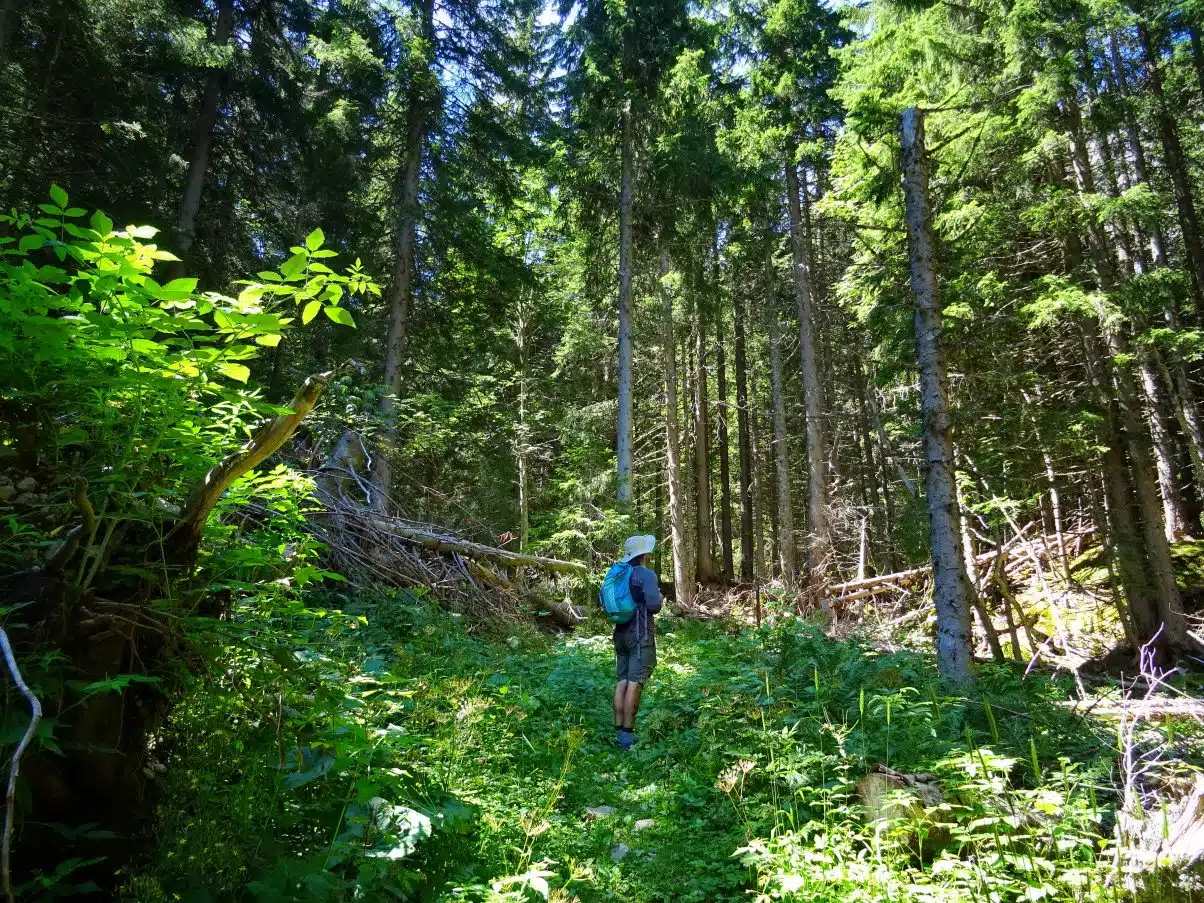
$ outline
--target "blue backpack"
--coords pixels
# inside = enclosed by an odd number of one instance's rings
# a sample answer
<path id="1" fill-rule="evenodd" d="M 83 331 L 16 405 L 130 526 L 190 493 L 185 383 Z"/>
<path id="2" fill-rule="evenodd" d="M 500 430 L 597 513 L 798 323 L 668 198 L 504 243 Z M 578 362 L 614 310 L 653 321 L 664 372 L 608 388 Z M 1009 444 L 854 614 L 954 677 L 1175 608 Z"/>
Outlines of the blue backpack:
<path id="1" fill-rule="evenodd" d="M 636 613 L 636 603 L 631 591 L 630 583 L 632 575 L 632 566 L 626 562 L 618 562 L 611 566 L 604 579 L 599 595 L 600 601 L 609 621 L 613 624 L 620 625 L 629 622 Z"/>

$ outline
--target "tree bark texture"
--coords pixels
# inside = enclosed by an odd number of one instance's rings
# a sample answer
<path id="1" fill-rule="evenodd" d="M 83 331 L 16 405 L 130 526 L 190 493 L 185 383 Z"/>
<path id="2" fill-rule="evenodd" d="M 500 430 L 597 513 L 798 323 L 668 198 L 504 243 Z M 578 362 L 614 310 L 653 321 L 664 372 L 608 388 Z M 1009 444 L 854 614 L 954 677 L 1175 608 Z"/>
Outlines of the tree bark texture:
<path id="1" fill-rule="evenodd" d="M 808 469 L 808 567 L 810 580 L 816 584 L 822 599 L 826 568 L 831 559 L 831 537 L 828 513 L 827 463 L 823 413 L 823 395 L 820 381 L 817 345 L 814 333 L 813 302 L 809 244 L 809 235 L 805 234 L 800 201 L 800 187 L 796 160 L 797 144 L 792 138 L 787 142 L 785 170 L 791 237 L 793 279 L 799 327 L 800 361 L 803 387 Z"/>
<path id="2" fill-rule="evenodd" d="M 693 581 L 687 570 L 687 546 L 683 490 L 681 474 L 681 453 L 677 419 L 678 390 L 677 379 L 676 343 L 674 336 L 673 301 L 666 279 L 670 271 L 668 252 L 663 247 L 659 254 L 660 286 L 662 318 L 663 372 L 665 387 L 665 418 L 668 486 L 674 579 L 677 603 L 688 606 L 693 600 Z"/>
<path id="3" fill-rule="evenodd" d="M 778 541 L 782 580 L 789 584 L 794 582 L 797 574 L 797 566 L 795 553 L 793 515 L 791 506 L 789 460 L 786 424 L 779 322 L 776 306 L 772 297 L 768 301 L 767 318 L 770 352 L 770 367 L 772 400 L 773 454 L 776 482 Z"/>
<path id="4" fill-rule="evenodd" d="M 729 406 L 728 400 L 727 365 L 722 325 L 718 327 L 716 357 L 718 403 L 716 407 L 720 486 L 720 533 L 723 576 L 724 582 L 730 584 L 734 579 L 734 565 L 731 488 L 729 446 L 730 442 L 728 423 Z"/>
<path id="5" fill-rule="evenodd" d="M 227 72 L 226 66 L 213 68 L 208 74 L 194 126 L 193 144 L 177 221 L 176 251 L 181 260 L 171 266 L 173 276 L 182 275 L 187 259 L 195 240 L 196 219 L 199 212 L 220 103 Z M 233 33 L 235 16 L 234 0 L 218 0 L 218 13 L 211 43 L 222 49 L 227 46 Z"/>
<path id="6" fill-rule="evenodd" d="M 693 410 L 694 424 L 695 530 L 696 534 L 695 557 L 695 568 L 697 581 L 704 585 L 714 582 L 714 568 L 712 548 L 712 505 L 710 475 L 710 437 L 705 315 L 699 298 L 695 305 Z"/>
<path id="7" fill-rule="evenodd" d="M 1127 77 L 1117 35 L 1114 31 L 1108 35 L 1113 86 L 1120 99 L 1123 111 L 1125 136 L 1136 182 L 1149 184 L 1145 153 L 1135 112 L 1130 102 Z M 1149 242 L 1153 265 L 1158 268 L 1169 266 L 1165 236 L 1160 225 L 1155 224 L 1151 229 Z"/>
<path id="8" fill-rule="evenodd" d="M 617 461 L 617 477 L 616 496 L 619 504 L 630 504 L 632 497 L 632 412 L 633 344 L 632 261 L 633 140 L 630 109 L 625 109 L 622 116 L 621 129 L 621 162 L 619 250 L 618 335 L 618 399 L 616 451 Z"/>
<path id="9" fill-rule="evenodd" d="M 753 461 L 750 420 L 745 327 L 746 309 L 741 287 L 737 284 L 734 295 L 734 339 L 737 417 L 739 461 L 739 487 L 741 510 L 741 556 L 740 573 L 741 579 L 747 581 L 755 578 L 754 563 L 753 483 L 752 472 Z"/>
<path id="10" fill-rule="evenodd" d="M 389 327 L 385 346 L 384 377 L 386 392 L 382 397 L 380 408 L 385 420 L 386 433 L 395 433 L 396 427 L 394 421 L 396 400 L 400 392 L 413 303 L 422 157 L 437 88 L 432 68 L 435 59 L 434 0 L 418 0 L 419 27 L 423 40 L 424 56 L 415 65 L 407 95 L 405 151 L 401 173 L 400 204 L 392 277 L 386 303 L 389 314 Z M 382 509 L 386 504 L 392 480 L 387 454 L 382 452 L 376 455 L 372 481 L 377 490 L 376 503 Z"/>
<path id="11" fill-rule="evenodd" d="M 1156 115 L 1163 151 L 1163 161 L 1170 179 L 1178 213 L 1188 266 L 1198 293 L 1204 290 L 1204 246 L 1201 242 L 1200 226 L 1192 194 L 1190 180 L 1186 167 L 1186 158 L 1179 139 L 1178 128 L 1173 115 L 1167 104 L 1157 52 L 1145 24 L 1138 20 L 1137 31 L 1143 57 L 1148 86 L 1154 98 Z"/>
<path id="12" fill-rule="evenodd" d="M 901 128 L 904 189 L 912 290 L 916 301 L 915 323 L 926 469 L 925 479 L 933 563 L 933 590 L 937 621 L 937 652 L 940 674 L 955 684 L 966 684 L 973 680 L 969 610 L 970 588 L 960 549 L 960 521 L 953 464 L 952 432 L 945 367 L 941 342 L 942 318 L 928 190 L 927 160 L 922 112 L 914 107 L 903 111 Z"/>

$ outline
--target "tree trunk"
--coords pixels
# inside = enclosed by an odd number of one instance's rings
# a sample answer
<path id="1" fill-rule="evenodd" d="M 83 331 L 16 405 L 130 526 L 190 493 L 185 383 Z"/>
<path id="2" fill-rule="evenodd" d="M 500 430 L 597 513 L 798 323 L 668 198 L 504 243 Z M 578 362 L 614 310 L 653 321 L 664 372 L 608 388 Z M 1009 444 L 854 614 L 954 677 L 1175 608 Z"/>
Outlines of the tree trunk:
<path id="1" fill-rule="evenodd" d="M 678 396 L 676 350 L 673 319 L 673 301 L 666 279 L 670 271 L 668 252 L 662 247 L 659 255 L 660 287 L 662 314 L 663 373 L 665 385 L 665 408 L 667 471 L 669 493 L 670 522 L 676 602 L 687 607 L 693 601 L 693 580 L 688 576 L 686 554 L 686 535 L 683 491 L 681 475 L 681 455 L 677 419 Z"/>
<path id="2" fill-rule="evenodd" d="M 1144 399 L 1144 410 L 1152 441 L 1158 482 L 1161 491 L 1164 525 L 1167 541 L 1173 543 L 1185 535 L 1187 527 L 1188 517 L 1176 476 L 1176 450 L 1169 417 L 1166 411 L 1163 394 L 1150 349 L 1141 347 L 1138 351 L 1139 372 Z"/>
<path id="3" fill-rule="evenodd" d="M 193 146 L 177 221 L 176 252 L 181 259 L 170 266 L 169 271 L 173 278 L 182 275 L 195 239 L 195 228 L 208 167 L 210 149 L 227 71 L 225 66 L 209 71 L 194 127 Z M 234 30 L 234 0 L 218 0 L 218 13 L 212 41 L 216 47 L 226 47 Z"/>
<path id="4" fill-rule="evenodd" d="M 708 404 L 708 379 L 706 365 L 706 324 L 700 296 L 695 303 L 693 412 L 694 420 L 694 477 L 696 522 L 695 571 L 698 582 L 704 586 L 714 582 L 714 567 L 712 549 L 712 506 L 710 476 L 710 435 Z"/>
<path id="5" fill-rule="evenodd" d="M 518 306 L 515 334 L 517 356 L 518 402 L 518 419 L 515 441 L 515 449 L 517 464 L 519 520 L 519 537 L 520 551 L 526 551 L 529 544 L 530 509 L 528 464 L 529 454 L 529 426 L 527 422 L 527 382 L 526 311 L 520 299 Z"/>
<path id="6" fill-rule="evenodd" d="M 737 284 L 734 288 L 734 325 L 735 365 L 739 458 L 739 485 L 741 508 L 741 558 L 740 575 L 742 580 L 749 581 L 755 578 L 754 565 L 755 560 L 754 549 L 752 471 L 753 458 L 751 437 L 745 330 L 746 310 L 741 286 Z"/>
<path id="7" fill-rule="evenodd" d="M 1201 424 L 1193 387 L 1189 381 L 1183 361 L 1176 352 L 1172 352 L 1169 365 L 1155 352 L 1155 359 L 1163 376 L 1164 382 L 1175 386 L 1174 412 L 1187 444 L 1197 496 L 1204 501 L 1204 428 Z M 1170 328 L 1178 328 L 1173 320 L 1169 320 Z"/>
<path id="8" fill-rule="evenodd" d="M 956 685 L 973 681 L 969 607 L 969 584 L 960 549 L 960 514 L 957 503 L 947 382 L 941 342 L 942 317 L 934 250 L 922 113 L 915 107 L 903 111 L 901 128 L 904 188 L 912 289 L 916 302 L 915 326 L 920 379 L 926 473 L 925 477 L 933 564 L 933 593 L 937 616 L 937 654 L 940 674 Z"/>
<path id="9" fill-rule="evenodd" d="M 0 0 L 0 71 L 4 70 L 7 40 L 9 29 L 8 21 L 14 4 L 14 0 Z"/>
<path id="10" fill-rule="evenodd" d="M 797 145 L 792 136 L 786 144 L 785 172 L 791 235 L 793 281 L 799 325 L 800 361 L 803 387 L 808 469 L 808 565 L 809 577 L 823 599 L 826 573 L 832 554 L 828 507 L 827 467 L 823 415 L 823 398 L 814 328 L 813 303 L 810 266 L 809 235 L 804 234 L 803 219 L 800 204 L 800 187 L 796 159 Z"/>
<path id="11" fill-rule="evenodd" d="M 1152 583 L 1156 613 L 1164 625 L 1159 644 L 1165 649 L 1183 649 L 1187 641 L 1187 630 L 1164 525 L 1163 509 L 1149 452 L 1150 440 L 1140 408 L 1138 393 L 1131 374 L 1123 362 L 1110 367 L 1104 362 L 1103 373 L 1110 371 L 1112 394 L 1129 459 L 1132 481 L 1140 515 L 1144 554 Z M 1094 179 L 1079 126 L 1078 108 L 1073 98 L 1067 98 L 1066 103 L 1077 184 L 1081 194 L 1094 194 Z M 1106 293 L 1114 287 L 1115 279 L 1112 261 L 1102 228 L 1096 221 L 1088 219 L 1088 244 L 1100 289 Z M 1101 314 L 1100 327 L 1102 338 L 1113 361 L 1123 361 L 1132 355 L 1117 325 Z M 1131 601 L 1130 608 L 1135 618 L 1147 619 Z M 1145 633 L 1139 627 L 1138 633 L 1144 643 L 1154 637 Z M 1101 379 L 1099 386 L 1103 394 L 1109 381 Z"/>
<path id="12" fill-rule="evenodd" d="M 1204 99 L 1204 47 L 1202 47 L 1198 29 L 1194 26 L 1188 28 L 1193 63 L 1196 74 L 1201 96 Z M 0 51 L 3 46 L 0 42 Z"/>
<path id="13" fill-rule="evenodd" d="M 729 443 L 728 414 L 729 410 L 725 347 L 722 325 L 717 329 L 716 361 L 718 401 L 717 409 L 720 481 L 720 535 L 722 551 L 723 580 L 729 585 L 734 579 L 734 564 Z"/>
<path id="14" fill-rule="evenodd" d="M 775 467 L 779 556 L 782 578 L 785 583 L 793 584 L 797 573 L 790 492 L 790 480 L 779 328 L 775 299 L 771 295 L 767 305 L 767 319 L 769 336 L 771 387 L 773 414 L 773 458 Z"/>
<path id="15" fill-rule="evenodd" d="M 435 59 L 434 0 L 417 0 L 425 55 L 413 61 L 415 67 L 407 94 L 406 127 L 406 143 L 401 175 L 400 211 L 391 284 L 385 304 L 389 312 L 389 327 L 385 346 L 384 377 L 386 392 L 381 399 L 380 408 L 389 438 L 396 439 L 395 407 L 402 383 L 402 371 L 408 339 L 414 287 L 421 165 L 432 105 L 432 94 L 436 89 L 432 67 Z M 387 453 L 378 450 L 371 482 L 376 490 L 375 507 L 384 510 L 392 482 Z"/>
<path id="16" fill-rule="evenodd" d="M 1183 151 L 1174 117 L 1167 105 L 1158 58 L 1145 24 L 1138 20 L 1137 28 L 1149 89 L 1154 98 L 1156 116 L 1164 152 L 1163 161 L 1170 179 L 1177 208 L 1188 265 L 1196 286 L 1197 296 L 1204 288 L 1204 246 L 1201 242 L 1200 228 Z"/>
<path id="17" fill-rule="evenodd" d="M 1069 585 L 1072 579 L 1068 554 L 1066 548 L 1064 534 L 1064 523 L 1060 493 L 1057 484 L 1057 477 L 1048 445 L 1044 440 L 1031 400 L 1025 392 L 1021 390 L 1021 396 L 1034 431 L 1034 438 L 1040 450 L 1045 471 L 1057 549 L 1063 579 Z"/>
<path id="18" fill-rule="evenodd" d="M 616 451 L 617 457 L 617 501 L 623 505 L 629 504 L 632 497 L 631 477 L 633 348 L 632 255 L 633 142 L 630 107 L 623 110 L 621 122 L 621 167 L 619 237 L 618 354 L 618 402 Z"/>
<path id="19" fill-rule="evenodd" d="M 963 559 L 969 580 L 969 591 L 972 604 L 978 616 L 994 660 L 998 662 L 1004 661 L 1005 657 L 998 634 L 993 622 L 990 610 L 978 589 L 976 556 L 967 518 L 963 516 L 960 520 L 960 528 Z M 956 498 L 959 509 L 964 509 L 964 499 L 958 486 Z"/>
<path id="20" fill-rule="evenodd" d="M 1110 56 L 1115 89 L 1120 96 L 1124 117 L 1124 127 L 1134 174 L 1137 182 L 1149 184 L 1148 172 L 1144 150 L 1137 119 L 1129 99 L 1128 79 L 1124 67 L 1124 61 L 1116 33 L 1112 31 L 1109 35 Z M 1165 236 L 1160 225 L 1155 224 L 1150 231 L 1150 250 L 1155 268 L 1164 268 L 1168 266 L 1168 259 Z M 1196 294 L 1197 304 L 1200 297 Z"/>
<path id="21" fill-rule="evenodd" d="M 753 570 L 757 580 L 764 581 L 771 576 L 772 566 L 767 567 L 765 555 L 765 528 L 767 475 L 772 471 L 772 459 L 765 445 L 766 428 L 764 411 L 761 405 L 757 404 L 751 409 L 750 420 L 750 438 L 754 477 L 752 491 L 754 519 L 753 523 L 754 541 L 754 557 Z M 758 382 L 754 366 L 753 385 L 753 399 L 758 397 Z"/>

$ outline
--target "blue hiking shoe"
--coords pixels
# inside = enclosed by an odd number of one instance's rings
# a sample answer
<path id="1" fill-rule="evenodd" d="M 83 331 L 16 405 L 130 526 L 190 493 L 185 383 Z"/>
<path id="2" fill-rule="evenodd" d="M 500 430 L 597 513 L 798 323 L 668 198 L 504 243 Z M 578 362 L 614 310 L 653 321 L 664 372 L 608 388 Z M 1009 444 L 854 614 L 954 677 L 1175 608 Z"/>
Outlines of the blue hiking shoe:
<path id="1" fill-rule="evenodd" d="M 620 750 L 628 751 L 633 748 L 635 741 L 634 733 L 630 730 L 620 729 L 616 731 L 616 744 Z"/>

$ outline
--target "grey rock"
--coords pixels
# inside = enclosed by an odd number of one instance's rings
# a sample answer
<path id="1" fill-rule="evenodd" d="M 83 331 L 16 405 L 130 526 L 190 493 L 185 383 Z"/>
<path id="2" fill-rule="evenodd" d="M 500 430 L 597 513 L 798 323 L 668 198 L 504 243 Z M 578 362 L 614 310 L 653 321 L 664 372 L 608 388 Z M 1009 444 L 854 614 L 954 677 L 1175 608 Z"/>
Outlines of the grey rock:
<path id="1" fill-rule="evenodd" d="M 607 805 L 587 808 L 587 819 L 592 820 L 598 820 L 610 817 L 616 813 L 615 808 Z"/>
<path id="2" fill-rule="evenodd" d="M 620 843 L 615 843 L 610 850 L 610 856 L 613 861 L 617 863 L 621 862 L 629 853 L 630 849 L 626 844 Z"/>
<path id="3" fill-rule="evenodd" d="M 25 477 L 16 484 L 17 489 L 23 492 L 34 492 L 38 487 L 38 481 L 32 477 Z"/>
<path id="4" fill-rule="evenodd" d="M 4 484 L 0 486 L 0 502 L 7 502 L 13 499 L 17 495 L 17 490 L 12 485 Z"/>
<path id="5" fill-rule="evenodd" d="M 655 826 L 655 820 L 651 818 L 644 818 L 635 822 L 632 827 L 632 832 L 637 833 L 643 830 Z"/>

